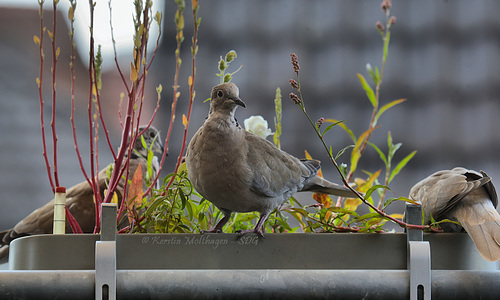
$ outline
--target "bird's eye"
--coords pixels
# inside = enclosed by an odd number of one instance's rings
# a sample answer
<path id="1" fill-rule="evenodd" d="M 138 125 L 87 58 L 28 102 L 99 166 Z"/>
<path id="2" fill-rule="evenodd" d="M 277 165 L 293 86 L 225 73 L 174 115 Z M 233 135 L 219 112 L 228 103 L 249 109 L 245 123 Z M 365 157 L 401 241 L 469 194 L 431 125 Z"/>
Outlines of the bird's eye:
<path id="1" fill-rule="evenodd" d="M 149 132 L 151 133 L 149 134 L 151 138 L 153 138 L 157 135 L 153 132 Z"/>
<path id="2" fill-rule="evenodd" d="M 219 97 L 223 97 L 223 93 L 220 89 L 217 93 L 218 98 Z"/>

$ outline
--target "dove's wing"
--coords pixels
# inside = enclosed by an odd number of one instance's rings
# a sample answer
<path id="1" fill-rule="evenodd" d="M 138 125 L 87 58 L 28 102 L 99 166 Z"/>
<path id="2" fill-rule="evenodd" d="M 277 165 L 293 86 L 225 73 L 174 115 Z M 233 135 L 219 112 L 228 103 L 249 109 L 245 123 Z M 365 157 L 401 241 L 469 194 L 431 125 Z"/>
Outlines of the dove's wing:
<path id="1" fill-rule="evenodd" d="M 255 192 L 270 197 L 274 197 L 291 192 L 293 193 L 301 189 L 305 179 L 316 175 L 318 169 L 312 161 L 308 161 L 304 164 L 300 160 L 277 148 L 270 142 L 251 133 L 247 133 L 245 139 L 247 150 L 247 159 L 246 163 L 251 171 L 251 184 L 250 189 Z"/>

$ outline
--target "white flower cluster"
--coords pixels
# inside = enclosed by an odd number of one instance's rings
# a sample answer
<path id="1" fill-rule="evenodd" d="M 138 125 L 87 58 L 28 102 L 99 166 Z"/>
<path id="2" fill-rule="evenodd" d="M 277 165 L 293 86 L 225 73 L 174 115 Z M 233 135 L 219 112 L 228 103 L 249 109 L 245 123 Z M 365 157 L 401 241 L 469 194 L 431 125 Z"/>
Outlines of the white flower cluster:
<path id="1" fill-rule="evenodd" d="M 265 139 L 268 136 L 273 134 L 273 132 L 268 127 L 268 123 L 263 117 L 259 115 L 260 116 L 252 116 L 244 120 L 244 125 L 246 130 L 261 137 Z"/>

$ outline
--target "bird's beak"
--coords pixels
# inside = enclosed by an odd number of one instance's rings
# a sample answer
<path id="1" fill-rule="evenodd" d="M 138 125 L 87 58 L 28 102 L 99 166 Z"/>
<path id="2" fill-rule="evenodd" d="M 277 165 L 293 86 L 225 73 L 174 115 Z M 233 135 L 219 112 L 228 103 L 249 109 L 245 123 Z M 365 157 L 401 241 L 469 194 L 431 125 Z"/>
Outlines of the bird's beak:
<path id="1" fill-rule="evenodd" d="M 156 140 L 152 149 L 153 153 L 162 154 L 163 154 L 164 150 L 164 148 L 160 141 Z M 167 154 L 168 156 L 168 153 Z"/>
<path id="2" fill-rule="evenodd" d="M 239 98 L 237 97 L 233 97 L 235 98 L 231 98 L 234 102 L 234 103 L 243 107 L 244 108 L 246 108 L 246 106 L 244 102 Z"/>

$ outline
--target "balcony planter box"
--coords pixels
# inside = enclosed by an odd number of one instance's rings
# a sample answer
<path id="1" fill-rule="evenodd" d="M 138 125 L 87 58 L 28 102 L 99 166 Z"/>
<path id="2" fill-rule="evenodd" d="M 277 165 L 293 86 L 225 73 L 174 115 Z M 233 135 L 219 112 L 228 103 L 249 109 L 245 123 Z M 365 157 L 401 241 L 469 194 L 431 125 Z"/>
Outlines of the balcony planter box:
<path id="1" fill-rule="evenodd" d="M 191 269 L 300 269 L 407 270 L 407 235 L 402 233 L 386 234 L 363 234 L 333 233 L 311 234 L 293 233 L 291 234 L 266 234 L 264 238 L 251 234 L 240 237 L 238 234 L 119 234 L 116 238 L 116 266 L 118 270 Z M 92 234 L 69 235 L 39 235 L 20 238 L 13 241 L 10 247 L 10 270 L 93 270 L 95 266 L 95 246 L 100 237 Z M 424 234 L 424 240 L 430 241 L 431 255 L 431 269 L 436 270 L 496 270 L 496 263 L 488 262 L 481 258 L 469 236 L 464 233 L 440 233 L 438 234 Z"/>

